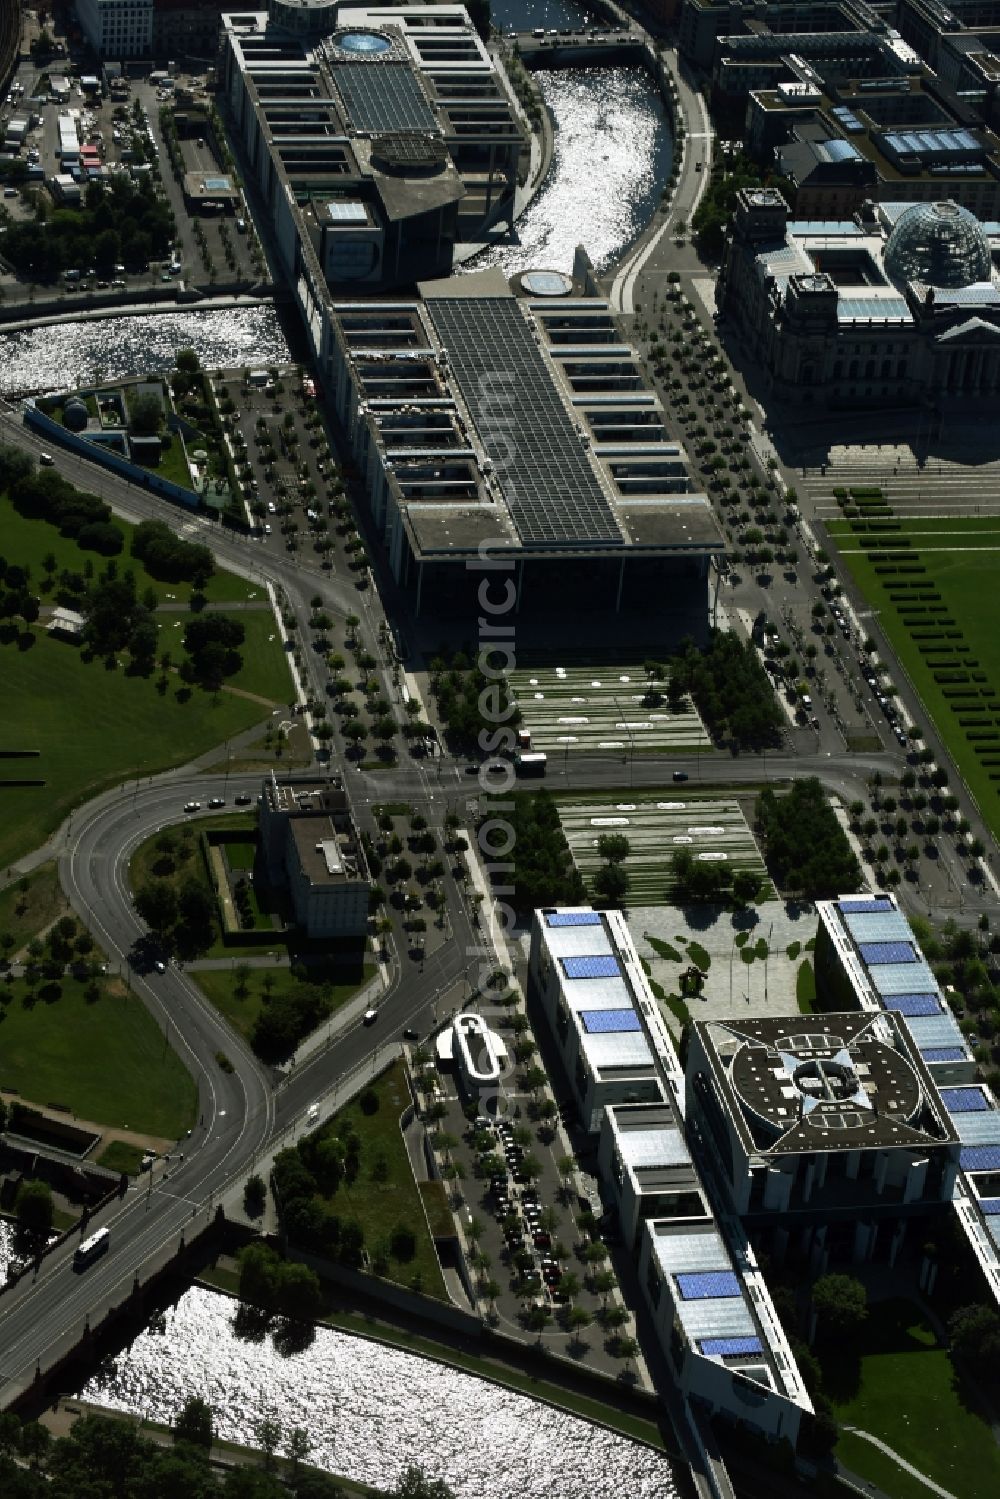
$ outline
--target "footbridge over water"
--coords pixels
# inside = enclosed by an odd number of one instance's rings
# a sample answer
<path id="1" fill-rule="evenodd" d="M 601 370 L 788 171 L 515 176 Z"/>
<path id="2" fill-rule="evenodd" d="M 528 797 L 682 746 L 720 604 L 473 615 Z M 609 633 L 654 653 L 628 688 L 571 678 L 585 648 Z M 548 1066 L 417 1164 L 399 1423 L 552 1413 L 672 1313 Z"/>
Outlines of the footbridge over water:
<path id="1" fill-rule="evenodd" d="M 574 31 L 564 30 L 554 34 L 549 30 L 540 36 L 538 31 L 517 34 L 509 38 L 526 67 L 555 68 L 606 66 L 613 64 L 642 64 L 645 41 L 642 34 L 624 27 L 579 28 Z"/>

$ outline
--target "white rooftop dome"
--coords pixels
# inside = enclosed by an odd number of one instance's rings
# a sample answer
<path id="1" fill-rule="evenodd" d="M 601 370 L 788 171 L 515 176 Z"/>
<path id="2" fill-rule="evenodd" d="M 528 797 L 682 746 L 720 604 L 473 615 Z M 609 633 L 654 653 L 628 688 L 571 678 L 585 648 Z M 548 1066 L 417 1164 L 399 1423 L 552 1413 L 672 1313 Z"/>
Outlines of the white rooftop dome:
<path id="1" fill-rule="evenodd" d="M 890 278 L 899 283 L 914 281 L 942 288 L 955 288 L 991 280 L 992 260 L 988 241 L 980 223 L 970 211 L 951 201 L 916 203 L 904 211 L 897 221 L 888 239 L 884 254 L 884 268 Z"/>

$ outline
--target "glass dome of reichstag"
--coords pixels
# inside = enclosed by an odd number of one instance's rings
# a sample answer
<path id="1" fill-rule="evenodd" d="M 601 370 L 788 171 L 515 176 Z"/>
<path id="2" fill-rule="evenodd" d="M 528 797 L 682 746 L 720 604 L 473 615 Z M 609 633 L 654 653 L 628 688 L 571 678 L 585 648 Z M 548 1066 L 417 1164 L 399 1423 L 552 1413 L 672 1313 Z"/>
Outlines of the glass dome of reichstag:
<path id="1" fill-rule="evenodd" d="M 951 201 L 916 203 L 902 213 L 889 235 L 884 254 L 884 267 L 888 277 L 897 282 L 917 281 L 942 288 L 956 288 L 991 279 L 992 261 L 989 244 L 981 224 L 970 211 Z"/>

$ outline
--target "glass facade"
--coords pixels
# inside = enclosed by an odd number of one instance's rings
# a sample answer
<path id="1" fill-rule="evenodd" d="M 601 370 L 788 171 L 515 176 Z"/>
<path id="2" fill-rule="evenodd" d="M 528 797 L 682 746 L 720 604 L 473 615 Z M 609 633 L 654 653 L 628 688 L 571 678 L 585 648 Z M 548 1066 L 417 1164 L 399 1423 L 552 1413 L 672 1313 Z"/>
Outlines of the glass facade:
<path id="1" fill-rule="evenodd" d="M 889 277 L 899 283 L 914 281 L 944 288 L 956 288 L 991 279 L 992 264 L 989 245 L 981 225 L 972 213 L 951 201 L 915 204 L 903 212 L 897 221 L 887 242 L 884 255 L 884 267 Z"/>

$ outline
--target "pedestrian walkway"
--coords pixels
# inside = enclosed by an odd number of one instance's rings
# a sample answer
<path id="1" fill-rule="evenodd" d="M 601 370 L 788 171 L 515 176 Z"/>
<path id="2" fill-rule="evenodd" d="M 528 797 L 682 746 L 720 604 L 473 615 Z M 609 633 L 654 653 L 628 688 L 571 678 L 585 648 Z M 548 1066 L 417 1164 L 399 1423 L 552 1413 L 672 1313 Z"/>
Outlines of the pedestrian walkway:
<path id="1" fill-rule="evenodd" d="M 907 1473 L 943 1499 L 958 1499 L 955 1495 L 929 1478 L 906 1460 L 880 1439 L 868 1432 L 846 1425 L 845 1430 L 868 1442 L 894 1461 Z"/>

